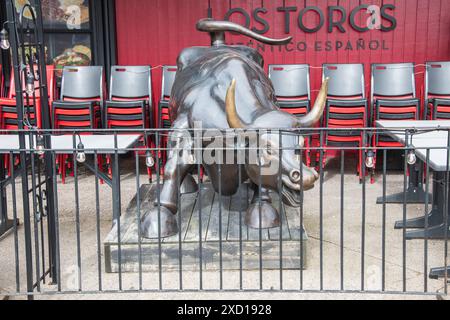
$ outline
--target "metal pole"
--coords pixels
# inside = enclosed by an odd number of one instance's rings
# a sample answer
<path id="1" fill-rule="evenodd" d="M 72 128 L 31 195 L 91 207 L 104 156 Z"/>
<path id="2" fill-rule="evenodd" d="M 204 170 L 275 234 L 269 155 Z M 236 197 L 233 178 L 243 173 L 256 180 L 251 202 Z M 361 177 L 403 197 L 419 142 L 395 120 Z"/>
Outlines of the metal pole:
<path id="1" fill-rule="evenodd" d="M 22 130 L 19 134 L 20 159 L 21 171 L 21 179 L 23 203 L 24 226 L 25 244 L 26 267 L 27 289 L 27 293 L 31 293 L 33 290 L 32 242 L 31 235 L 30 210 L 28 192 L 28 183 L 27 160 L 25 133 Z M 24 117 L 23 110 L 24 105 L 21 78 L 22 80 L 21 73 L 22 66 L 19 60 L 18 50 L 19 46 L 16 32 L 15 29 L 10 38 L 14 69 L 14 73 L 16 93 L 16 99 L 18 123 L 18 127 L 19 131 L 24 129 L 23 121 Z M 7 12 L 8 20 L 13 22 L 14 30 L 17 26 L 14 4 L 13 4 L 12 0 L 7 0 Z M 34 297 L 30 295 L 28 297 L 31 301 Z"/>
<path id="2" fill-rule="evenodd" d="M 35 29 L 37 40 L 37 51 L 39 54 L 40 59 L 38 60 L 40 79 L 40 95 L 41 109 L 42 125 L 43 129 L 51 129 L 50 112 L 50 108 L 48 98 L 47 76 L 46 72 L 44 43 L 43 32 L 43 24 L 41 2 L 40 0 L 35 0 L 36 20 Z M 45 176 L 47 195 L 48 233 L 50 248 L 49 246 L 50 274 L 52 279 L 52 283 L 56 283 L 58 278 L 56 264 L 56 230 L 55 207 L 55 202 L 53 196 L 53 181 L 54 177 L 52 161 L 52 156 L 50 152 L 46 152 L 44 156 L 45 170 Z M 44 144 L 46 151 L 51 149 L 51 135 L 44 135 Z"/>

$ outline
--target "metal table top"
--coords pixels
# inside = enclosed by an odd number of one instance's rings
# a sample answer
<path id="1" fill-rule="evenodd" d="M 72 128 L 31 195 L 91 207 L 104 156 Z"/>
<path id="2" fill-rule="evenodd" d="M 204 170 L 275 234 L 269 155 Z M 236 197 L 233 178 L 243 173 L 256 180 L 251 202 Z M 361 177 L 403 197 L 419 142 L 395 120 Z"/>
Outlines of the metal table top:
<path id="1" fill-rule="evenodd" d="M 81 140 L 84 146 L 84 150 L 86 154 L 93 154 L 95 150 L 99 154 L 115 154 L 115 135 L 81 135 Z M 80 141 L 77 135 L 74 141 L 73 135 L 62 135 L 58 136 L 51 136 L 52 151 L 58 154 L 68 154 L 72 153 Z M 19 136 L 16 134 L 0 135 L 0 154 L 7 154 L 11 152 L 17 153 L 20 152 L 19 145 Z M 128 152 L 126 149 L 133 148 L 142 136 L 137 134 L 133 135 L 127 135 L 117 135 L 117 154 L 124 154 Z M 29 149 L 29 138 L 25 137 L 26 144 L 27 152 Z"/>
<path id="2" fill-rule="evenodd" d="M 416 154 L 421 160 L 426 161 L 428 148 L 441 148 L 439 149 L 430 149 L 429 156 L 429 163 L 431 168 L 435 171 L 446 171 L 447 169 L 448 149 L 448 137 L 449 133 L 443 129 L 450 128 L 450 121 L 377 121 L 376 123 L 379 128 L 387 129 L 386 134 L 390 135 L 395 140 L 405 145 L 411 143 L 415 150 Z M 436 130 L 413 135 L 412 141 L 405 141 L 406 136 L 404 132 L 394 132 L 396 131 L 406 129 L 431 130 L 435 129 Z M 440 128 L 444 131 L 439 131 Z"/>

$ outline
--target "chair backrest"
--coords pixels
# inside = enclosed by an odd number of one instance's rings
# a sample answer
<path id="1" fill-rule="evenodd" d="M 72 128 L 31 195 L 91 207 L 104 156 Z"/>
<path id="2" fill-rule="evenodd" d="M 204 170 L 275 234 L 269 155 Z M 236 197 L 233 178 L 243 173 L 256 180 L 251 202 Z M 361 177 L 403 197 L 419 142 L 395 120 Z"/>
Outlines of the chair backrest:
<path id="1" fill-rule="evenodd" d="M 56 87 L 55 74 L 55 69 L 53 65 L 47 65 L 46 68 L 47 80 L 47 84 L 49 103 L 50 103 L 54 100 L 55 96 Z M 7 98 L 12 99 L 16 98 L 16 93 L 14 73 L 15 72 L 11 72 L 10 83 L 10 85 L 8 93 Z M 37 79 L 35 82 L 35 93 L 36 97 L 40 97 L 39 82 Z M 25 81 L 22 81 L 23 85 L 23 89 L 25 89 Z M 37 66 L 35 66 L 35 70 L 37 70 Z"/>
<path id="2" fill-rule="evenodd" d="M 144 100 L 151 100 L 151 66 L 113 66 L 111 69 L 109 97 L 110 100 L 119 99 L 136 99 L 141 98 Z"/>
<path id="3" fill-rule="evenodd" d="M 102 101 L 103 99 L 103 88 L 104 84 L 103 79 L 103 67 L 99 66 L 66 66 L 63 70 L 60 99 L 62 100 L 71 99 L 78 99 L 83 100 L 94 99 Z"/>
<path id="4" fill-rule="evenodd" d="M 430 95 L 439 96 L 450 96 L 450 61 L 446 62 L 427 62 L 426 65 L 425 88 L 425 98 L 428 99 Z"/>
<path id="5" fill-rule="evenodd" d="M 0 65 L 0 97 L 3 97 L 4 91 L 5 82 L 4 84 L 4 78 L 3 71 L 1 63 Z M 0 58 L 0 62 L 1 62 L 1 56 Z"/>
<path id="6" fill-rule="evenodd" d="M 177 70 L 177 66 L 163 66 L 162 81 L 161 101 L 170 98 L 171 94 L 172 87 L 175 80 Z"/>
<path id="7" fill-rule="evenodd" d="M 414 69 L 414 63 L 401 63 L 399 64 L 372 64 L 372 71 L 371 92 L 372 100 L 376 96 L 391 98 L 405 97 L 412 98 L 416 98 L 415 78 Z"/>
<path id="8" fill-rule="evenodd" d="M 298 97 L 306 97 L 310 100 L 310 67 L 306 64 L 291 64 L 287 65 L 268 65 L 268 75 L 271 80 L 274 87 L 276 96 L 279 97 L 293 98 Z"/>
<path id="9" fill-rule="evenodd" d="M 363 64 L 323 64 L 323 79 L 330 77 L 328 92 L 328 96 L 347 98 L 351 97 L 360 98 L 365 98 L 366 96 L 365 90 L 364 69 Z"/>

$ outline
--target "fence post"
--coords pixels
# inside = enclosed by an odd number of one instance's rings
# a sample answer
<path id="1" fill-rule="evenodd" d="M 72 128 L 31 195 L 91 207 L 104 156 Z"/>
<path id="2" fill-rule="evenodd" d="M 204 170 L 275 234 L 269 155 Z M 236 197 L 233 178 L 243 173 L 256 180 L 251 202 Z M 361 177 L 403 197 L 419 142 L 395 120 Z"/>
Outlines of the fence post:
<path id="1" fill-rule="evenodd" d="M 11 32 L 14 36 L 10 37 L 14 69 L 14 73 L 16 93 L 16 101 L 18 116 L 19 139 L 20 157 L 20 164 L 23 205 L 24 224 L 25 244 L 27 291 L 29 295 L 33 290 L 33 277 L 32 254 L 31 225 L 30 224 L 30 210 L 28 192 L 27 152 L 25 151 L 26 147 L 25 136 L 23 120 L 24 116 L 23 110 L 24 102 L 21 79 L 21 63 L 19 62 L 18 45 L 18 40 L 15 33 Z M 9 21 L 13 21 L 13 27 L 16 28 L 17 20 L 15 13 L 14 4 L 11 0 L 7 0 L 7 16 Z M 32 300 L 34 296 L 28 295 L 28 299 Z"/>

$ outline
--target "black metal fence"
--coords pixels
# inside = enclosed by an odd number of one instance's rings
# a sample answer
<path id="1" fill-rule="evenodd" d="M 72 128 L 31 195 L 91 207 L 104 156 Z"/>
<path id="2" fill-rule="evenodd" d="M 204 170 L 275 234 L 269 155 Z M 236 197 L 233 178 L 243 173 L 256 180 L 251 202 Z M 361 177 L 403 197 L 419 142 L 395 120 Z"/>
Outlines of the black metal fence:
<path id="1" fill-rule="evenodd" d="M 242 291 L 401 293 L 408 294 L 447 294 L 448 272 L 433 267 L 448 266 L 448 171 L 433 171 L 435 151 L 439 149 L 448 154 L 449 147 L 430 147 L 418 154 L 411 144 L 404 147 L 374 147 L 372 141 L 385 132 L 381 129 L 345 129 L 361 138 L 362 145 L 336 146 L 326 142 L 330 129 L 289 130 L 251 131 L 257 138 L 254 145 L 248 132 L 224 131 L 205 137 L 205 130 L 179 131 L 153 130 L 128 132 L 124 130 L 72 131 L 4 131 L 0 137 L 2 205 L 2 226 L 12 228 L 0 240 L 0 287 L 3 295 L 25 295 L 69 293 Z M 164 186 L 169 182 L 176 185 L 174 222 L 178 232 L 163 237 L 165 227 Z M 147 212 L 156 212 L 156 237 L 143 238 L 143 218 Z M 406 140 L 431 130 L 399 130 Z M 316 158 L 317 173 L 303 165 L 309 156 Z M 14 144 L 19 135 L 24 135 L 28 144 L 24 150 Z M 281 158 L 282 165 L 267 173 L 268 163 Z M 206 154 L 214 160 L 206 166 L 198 157 Z M 264 229 L 265 218 L 274 215 L 270 229 Z M 231 137 L 228 142 L 212 143 L 219 136 Z M 295 188 L 308 184 L 317 179 L 314 189 Z M 361 155 L 361 180 L 355 169 Z M 299 203 L 297 207 L 286 205 L 288 197 Z M 235 191 L 230 187 L 237 180 L 244 181 Z M 423 198 L 410 199 L 411 193 L 422 193 Z M 175 166 L 168 164 L 164 173 L 164 162 L 176 159 Z M 256 152 L 255 163 L 248 163 L 252 152 Z M 63 185 L 60 175 L 65 171 L 68 177 Z M 181 172 L 186 169 L 189 178 L 181 179 Z M 46 149 L 46 140 L 52 140 L 52 149 Z M 313 140 L 306 146 L 300 136 Z M 239 151 L 243 153 L 242 162 L 237 165 Z M 400 192 L 396 200 L 388 195 Z M 139 134 L 137 139 L 122 137 Z M 231 156 L 231 164 L 225 155 L 228 151 Z M 253 206 L 253 216 L 248 213 Z"/>

